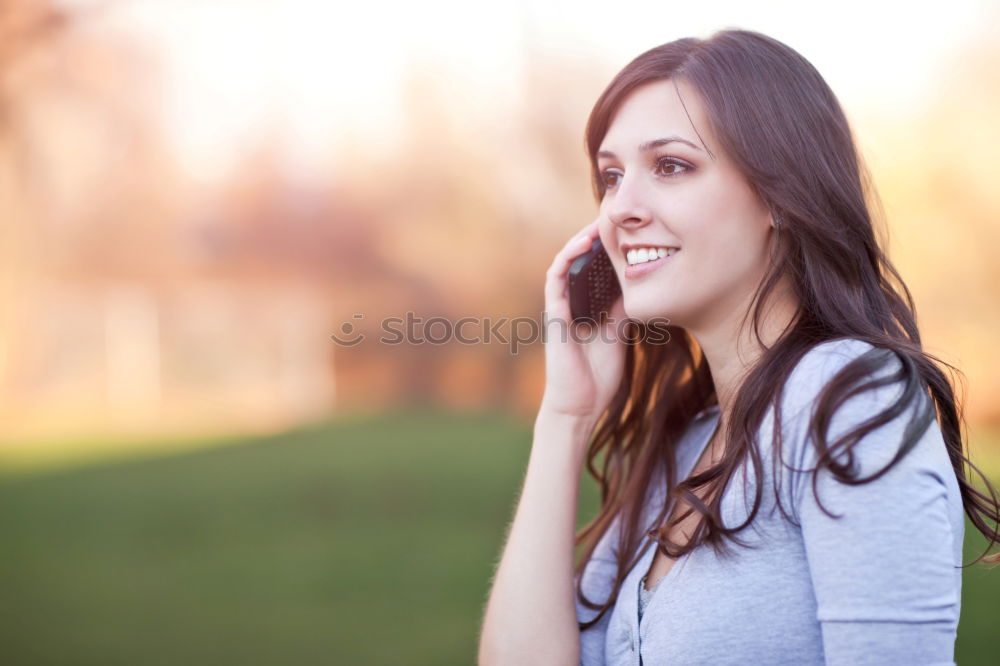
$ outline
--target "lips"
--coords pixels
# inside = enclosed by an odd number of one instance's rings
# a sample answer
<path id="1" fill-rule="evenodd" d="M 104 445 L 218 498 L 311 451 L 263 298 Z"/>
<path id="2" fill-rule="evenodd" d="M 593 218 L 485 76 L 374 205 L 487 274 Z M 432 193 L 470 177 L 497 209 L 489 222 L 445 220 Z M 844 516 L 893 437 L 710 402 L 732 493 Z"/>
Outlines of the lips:
<path id="1" fill-rule="evenodd" d="M 648 247 L 634 248 L 628 249 L 625 254 L 628 265 L 634 265 L 671 255 L 680 249 L 672 246 L 650 246 Z"/>
<path id="2" fill-rule="evenodd" d="M 624 277 L 629 280 L 637 279 L 649 274 L 672 262 L 680 250 L 678 249 L 673 253 L 652 260 L 625 266 Z"/>

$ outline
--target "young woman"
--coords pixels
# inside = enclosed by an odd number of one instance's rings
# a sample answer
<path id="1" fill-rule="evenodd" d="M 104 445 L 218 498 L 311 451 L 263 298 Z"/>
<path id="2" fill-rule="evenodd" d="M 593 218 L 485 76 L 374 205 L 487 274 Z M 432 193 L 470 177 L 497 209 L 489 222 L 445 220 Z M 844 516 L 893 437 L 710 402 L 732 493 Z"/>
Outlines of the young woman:
<path id="1" fill-rule="evenodd" d="M 967 480 L 960 405 L 938 359 L 923 351 L 910 294 L 877 241 L 871 209 L 876 200 L 843 111 L 823 79 L 800 54 L 772 38 L 750 31 L 724 30 L 705 40 L 685 38 L 651 49 L 627 65 L 602 93 L 591 113 L 586 136 L 600 215 L 560 250 L 546 274 L 546 383 L 521 496 L 487 606 L 478 653 L 481 664 L 951 664 L 960 610 L 964 515 L 995 544 L 1000 510 L 994 488 L 985 496 Z M 600 236 L 623 289 L 598 336 L 568 335 L 567 267 Z M 580 474 L 584 465 L 599 483 L 603 505 L 596 519 L 574 535 Z M 670 341 L 653 344 L 643 335 L 645 326 L 669 318 Z M 584 553 L 574 567 L 575 547 Z"/>

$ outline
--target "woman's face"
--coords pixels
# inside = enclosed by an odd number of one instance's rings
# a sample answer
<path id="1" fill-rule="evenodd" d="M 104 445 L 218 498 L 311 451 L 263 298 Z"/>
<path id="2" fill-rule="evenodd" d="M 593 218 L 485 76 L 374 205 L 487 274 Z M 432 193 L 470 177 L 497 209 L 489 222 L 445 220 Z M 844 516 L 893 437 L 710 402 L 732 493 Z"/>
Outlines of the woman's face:
<path id="1" fill-rule="evenodd" d="M 607 189 L 600 206 L 599 233 L 622 285 L 624 311 L 630 318 L 645 321 L 661 316 L 689 330 L 707 330 L 743 315 L 752 294 L 766 271 L 772 216 L 722 150 L 712 133 L 698 94 L 681 80 L 677 84 L 691 117 L 690 121 L 671 80 L 660 80 L 637 87 L 621 103 L 599 148 L 597 165 Z M 654 248 L 657 259 L 641 264 L 643 248 Z M 663 256 L 668 248 L 676 248 L 675 254 Z"/>

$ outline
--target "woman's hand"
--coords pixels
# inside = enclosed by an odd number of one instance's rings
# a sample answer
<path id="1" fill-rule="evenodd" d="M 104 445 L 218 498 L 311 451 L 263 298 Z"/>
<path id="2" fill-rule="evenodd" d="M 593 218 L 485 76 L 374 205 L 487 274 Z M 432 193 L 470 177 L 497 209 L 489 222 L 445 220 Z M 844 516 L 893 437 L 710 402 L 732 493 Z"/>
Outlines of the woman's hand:
<path id="1" fill-rule="evenodd" d="M 580 417 L 594 424 L 605 409 L 619 386 L 623 372 L 626 343 L 618 339 L 618 332 L 624 333 L 625 314 L 620 296 L 610 309 L 608 319 L 604 324 L 572 323 L 568 291 L 568 270 L 573 260 L 590 249 L 592 242 L 598 235 L 598 224 L 596 220 L 572 238 L 556 255 L 546 274 L 545 293 L 545 356 L 546 380 L 541 412 Z"/>

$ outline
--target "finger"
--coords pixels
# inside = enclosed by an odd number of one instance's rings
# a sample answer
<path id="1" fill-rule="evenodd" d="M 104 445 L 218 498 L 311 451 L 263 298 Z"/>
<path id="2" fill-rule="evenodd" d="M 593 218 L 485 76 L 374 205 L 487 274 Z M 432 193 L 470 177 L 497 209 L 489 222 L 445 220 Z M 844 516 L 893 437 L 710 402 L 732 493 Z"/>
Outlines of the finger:
<path id="1" fill-rule="evenodd" d="M 578 236 L 589 238 L 591 241 L 599 235 L 599 217 L 579 231 Z"/>
<path id="2" fill-rule="evenodd" d="M 598 219 L 587 225 L 567 241 L 554 258 L 546 273 L 545 291 L 546 311 L 551 319 L 560 319 L 564 322 L 568 321 L 571 315 L 568 300 L 568 283 L 567 276 L 569 267 L 575 259 L 590 249 L 594 239 L 598 234 Z"/>
<path id="3" fill-rule="evenodd" d="M 570 263 L 577 257 L 589 250 L 594 240 L 599 235 L 598 224 L 596 220 L 589 224 L 568 240 L 561 250 L 556 254 L 551 267 L 557 264 L 566 263 L 567 270 Z"/>
<path id="4" fill-rule="evenodd" d="M 590 237 L 585 235 L 576 237 L 559 251 L 554 258 L 546 274 L 545 295 L 547 306 L 558 307 L 560 301 L 566 301 L 567 277 L 569 267 L 575 259 L 589 250 L 592 243 Z"/>
<path id="5" fill-rule="evenodd" d="M 581 239 L 586 238 L 592 242 L 596 236 L 598 231 L 596 221 L 595 221 L 577 232 L 568 240 L 563 249 L 580 241 Z"/>

